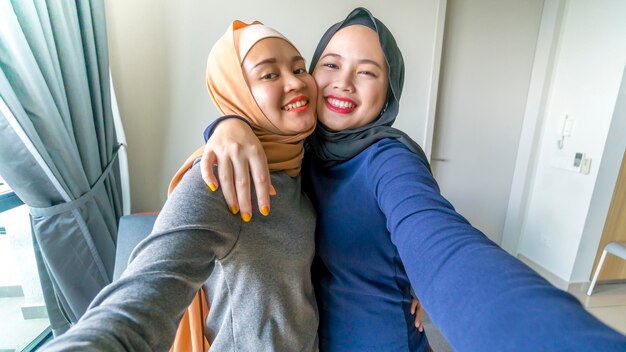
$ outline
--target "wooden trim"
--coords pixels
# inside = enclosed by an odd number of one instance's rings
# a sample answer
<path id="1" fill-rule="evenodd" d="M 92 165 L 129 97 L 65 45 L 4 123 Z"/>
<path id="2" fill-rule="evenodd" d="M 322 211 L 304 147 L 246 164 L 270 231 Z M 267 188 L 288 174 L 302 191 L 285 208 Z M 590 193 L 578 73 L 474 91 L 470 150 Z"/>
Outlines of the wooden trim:
<path id="1" fill-rule="evenodd" d="M 593 268 L 590 278 L 595 272 L 599 259 L 607 243 L 619 241 L 626 242 L 626 149 L 624 153 L 618 177 L 605 223 L 599 247 L 594 261 Z M 606 258 L 601 272 L 598 278 L 599 281 L 608 280 L 619 280 L 626 279 L 626 260 L 614 256 L 609 254 Z"/>

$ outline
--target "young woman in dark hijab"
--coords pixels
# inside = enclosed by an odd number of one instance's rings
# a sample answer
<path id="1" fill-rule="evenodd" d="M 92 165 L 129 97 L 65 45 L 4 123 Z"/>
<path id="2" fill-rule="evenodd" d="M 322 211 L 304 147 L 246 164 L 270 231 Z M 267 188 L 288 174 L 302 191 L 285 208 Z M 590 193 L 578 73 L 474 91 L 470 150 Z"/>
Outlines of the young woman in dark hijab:
<path id="1" fill-rule="evenodd" d="M 404 65 L 401 54 L 389 30 L 366 9 L 358 8 L 327 31 L 317 48 L 311 65 L 318 87 L 318 127 L 309 141 L 303 171 L 305 188 L 318 213 L 316 233 L 316 260 L 313 267 L 315 288 L 320 315 L 319 337 L 320 351 L 421 351 L 429 349 L 425 336 L 414 329 L 409 310 L 411 286 L 431 317 L 455 350 L 465 351 L 590 350 L 617 351 L 626 348 L 626 338 L 607 327 L 585 311 L 574 297 L 554 287 L 526 266 L 500 248 L 467 222 L 440 193 L 422 149 L 402 132 L 391 127 L 397 115 L 404 77 Z M 205 181 L 215 188 L 217 180 L 207 167 L 219 160 L 220 176 L 233 172 L 225 166 L 232 164 L 239 177 L 247 177 L 249 167 L 254 175 L 262 174 L 263 155 L 245 152 L 260 148 L 246 148 L 257 143 L 250 130 L 236 119 L 219 119 L 206 130 L 216 138 L 206 145 L 204 161 Z M 229 206 L 249 204 L 249 190 L 240 186 L 234 198 L 234 186 L 227 181 L 221 182 Z M 255 182 L 259 206 L 270 207 L 267 200 L 268 184 Z M 244 151 L 243 155 L 228 154 L 233 149 Z M 229 149 L 232 144 L 245 147 Z"/>

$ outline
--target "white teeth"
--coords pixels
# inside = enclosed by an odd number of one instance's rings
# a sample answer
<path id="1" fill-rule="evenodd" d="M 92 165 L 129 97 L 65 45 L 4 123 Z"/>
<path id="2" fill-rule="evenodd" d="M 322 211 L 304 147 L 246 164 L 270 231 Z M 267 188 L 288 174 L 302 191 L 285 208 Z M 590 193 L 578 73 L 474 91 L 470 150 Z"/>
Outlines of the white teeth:
<path id="1" fill-rule="evenodd" d="M 297 108 L 301 107 L 308 104 L 308 101 L 306 100 L 300 100 L 296 102 L 291 104 L 287 104 L 287 105 L 282 108 L 287 111 Z"/>
<path id="2" fill-rule="evenodd" d="M 331 104 L 332 106 L 344 109 L 348 108 L 352 108 L 356 107 L 356 105 L 352 103 L 345 101 L 337 99 L 331 98 L 326 98 L 327 102 Z"/>

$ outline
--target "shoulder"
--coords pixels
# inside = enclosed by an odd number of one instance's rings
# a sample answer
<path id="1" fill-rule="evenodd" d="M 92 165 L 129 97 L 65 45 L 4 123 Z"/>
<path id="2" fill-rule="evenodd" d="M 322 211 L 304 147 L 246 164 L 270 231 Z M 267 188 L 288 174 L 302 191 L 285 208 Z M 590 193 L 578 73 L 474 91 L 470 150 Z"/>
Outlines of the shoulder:
<path id="1" fill-rule="evenodd" d="M 389 190 L 389 187 L 399 187 L 406 191 L 427 188 L 438 192 L 438 186 L 432 175 L 429 164 L 424 155 L 415 153 L 409 149 L 402 143 L 394 139 L 384 139 L 367 148 L 367 163 L 365 171 L 368 184 L 373 185 L 376 193 L 383 190 Z"/>
<path id="2" fill-rule="evenodd" d="M 408 148 L 408 147 L 398 140 L 394 138 L 385 138 L 376 142 L 363 151 L 364 153 L 368 153 L 372 156 L 389 156 L 389 154 L 397 155 L 401 155 L 412 156 L 419 159 L 426 161 L 423 155 L 415 153 Z"/>
<path id="3" fill-rule="evenodd" d="M 227 205 L 221 192 L 212 192 L 208 187 L 202 178 L 200 167 L 200 163 L 196 163 L 184 176 L 165 203 L 155 226 L 168 228 L 185 227 L 205 228 L 218 231 L 230 231 L 233 226 L 239 227 L 238 217 L 232 215 L 228 210 Z"/>
<path id="4" fill-rule="evenodd" d="M 367 153 L 367 163 L 371 166 L 377 169 L 387 169 L 404 168 L 408 167 L 413 168 L 423 169 L 429 173 L 429 164 L 424 155 L 415 153 L 398 140 L 390 138 L 385 138 L 375 143 L 366 149 L 363 153 Z"/>

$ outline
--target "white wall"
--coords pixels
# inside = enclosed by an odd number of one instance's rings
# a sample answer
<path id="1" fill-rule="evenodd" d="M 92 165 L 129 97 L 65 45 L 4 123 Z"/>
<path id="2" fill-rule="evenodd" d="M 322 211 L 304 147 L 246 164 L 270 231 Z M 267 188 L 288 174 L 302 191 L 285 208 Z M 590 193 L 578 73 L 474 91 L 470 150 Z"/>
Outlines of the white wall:
<path id="1" fill-rule="evenodd" d="M 620 88 L 601 162 L 598 168 L 598 175 L 591 200 L 589 212 L 584 227 L 580 245 L 571 277 L 570 282 L 586 282 L 590 280 L 590 276 L 602 234 L 619 173 L 620 167 L 623 162 L 624 152 L 626 148 L 626 68 L 623 75 Z"/>
<path id="2" fill-rule="evenodd" d="M 158 210 L 163 203 L 170 178 L 188 155 L 203 143 L 202 131 L 218 114 L 206 92 L 204 77 L 206 57 L 213 43 L 221 36 L 232 19 L 252 20 L 259 19 L 281 31 L 299 47 L 306 58 L 310 58 L 321 35 L 332 24 L 343 19 L 355 6 L 365 6 L 386 24 L 394 34 L 403 52 L 407 66 L 401 111 L 396 126 L 406 132 L 418 142 L 422 144 L 426 121 L 435 38 L 434 33 L 438 0 L 403 1 L 337 1 L 327 0 L 296 2 L 283 0 L 259 1 L 221 1 L 111 0 L 106 2 L 111 67 L 120 110 L 128 142 L 133 212 Z"/>
<path id="3" fill-rule="evenodd" d="M 448 2 L 438 104 L 435 125 L 432 166 L 443 195 L 476 227 L 497 243 L 501 240 L 526 101 L 544 0 L 517 1 L 476 0 L 472 1 L 451 0 Z M 444 162 L 437 162 L 436 158 L 448 159 Z"/>
<path id="4" fill-rule="evenodd" d="M 523 218 L 528 199 L 527 195 L 534 164 L 534 157 L 537 152 L 545 108 L 556 56 L 557 47 L 566 0 L 544 1 L 540 28 L 537 41 L 524 116 L 514 171 L 501 244 L 502 248 L 514 255 L 518 254 L 519 241 Z"/>
<path id="5" fill-rule="evenodd" d="M 522 227 L 519 252 L 566 281 L 571 281 L 573 270 L 598 173 L 598 169 L 608 135 L 609 128 L 626 59 L 626 22 L 623 17 L 626 12 L 626 1 L 612 1 L 593 2 L 581 0 L 570 0 L 566 5 L 556 62 L 539 144 L 535 170 L 530 190 L 528 203 Z M 593 159 L 590 173 L 585 175 L 554 167 L 555 163 L 562 158 L 573 159 L 575 152 L 582 152 Z M 557 130 L 561 120 L 566 114 L 575 120 L 572 136 L 566 138 L 563 150 L 557 148 Z"/>

